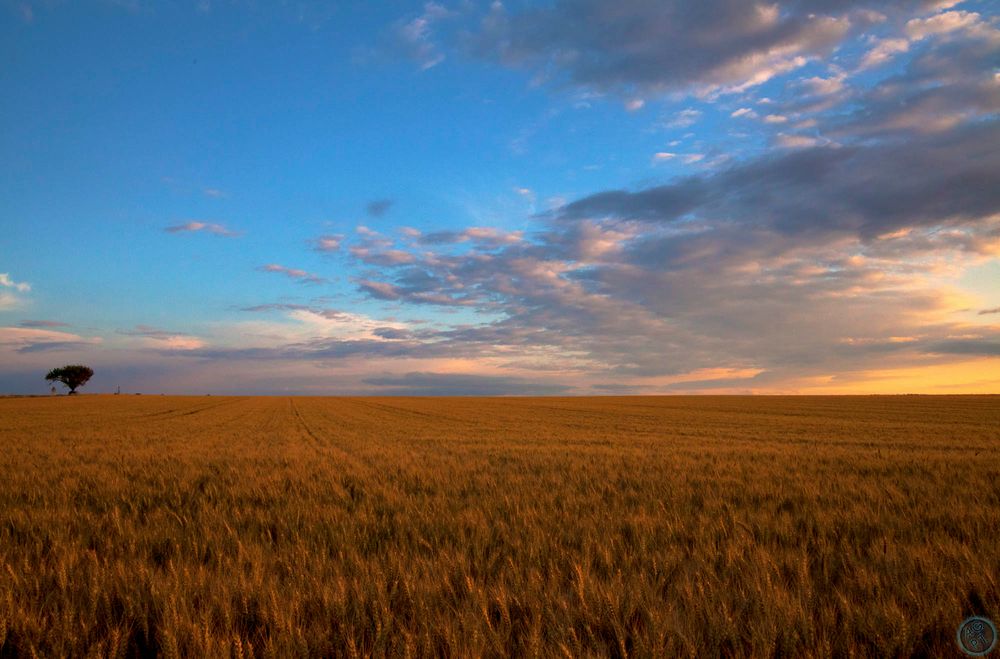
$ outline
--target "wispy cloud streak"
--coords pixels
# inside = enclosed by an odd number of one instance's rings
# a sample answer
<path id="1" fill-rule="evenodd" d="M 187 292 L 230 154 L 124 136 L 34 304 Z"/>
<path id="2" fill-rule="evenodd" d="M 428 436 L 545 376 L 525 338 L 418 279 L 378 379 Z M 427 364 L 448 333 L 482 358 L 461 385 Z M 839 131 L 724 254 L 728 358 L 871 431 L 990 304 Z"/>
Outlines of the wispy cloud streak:
<path id="1" fill-rule="evenodd" d="M 327 279 L 320 276 L 301 269 L 291 268 L 278 264 L 267 264 L 256 268 L 262 272 L 281 274 L 298 281 L 302 283 L 313 284 L 317 284 L 328 283 Z"/>
<path id="2" fill-rule="evenodd" d="M 169 226 L 164 229 L 165 232 L 174 234 L 183 233 L 196 233 L 201 232 L 223 237 L 238 237 L 240 233 L 229 229 L 222 224 L 197 221 L 191 221 L 186 223 L 177 225 Z"/>

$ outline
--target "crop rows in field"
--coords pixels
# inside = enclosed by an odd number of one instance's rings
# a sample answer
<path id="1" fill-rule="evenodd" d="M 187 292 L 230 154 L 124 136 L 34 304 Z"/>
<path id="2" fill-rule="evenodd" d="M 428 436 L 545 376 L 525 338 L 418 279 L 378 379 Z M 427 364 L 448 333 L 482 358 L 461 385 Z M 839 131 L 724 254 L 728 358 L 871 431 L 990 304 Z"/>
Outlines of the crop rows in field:
<path id="1" fill-rule="evenodd" d="M 1000 619 L 1000 462 L 1000 397 L 686 397 L 477 399 L 473 398 L 264 398 L 83 396 L 0 400 L 0 655 L 355 656 L 894 656 L 954 654 L 956 625 L 973 612 Z"/>

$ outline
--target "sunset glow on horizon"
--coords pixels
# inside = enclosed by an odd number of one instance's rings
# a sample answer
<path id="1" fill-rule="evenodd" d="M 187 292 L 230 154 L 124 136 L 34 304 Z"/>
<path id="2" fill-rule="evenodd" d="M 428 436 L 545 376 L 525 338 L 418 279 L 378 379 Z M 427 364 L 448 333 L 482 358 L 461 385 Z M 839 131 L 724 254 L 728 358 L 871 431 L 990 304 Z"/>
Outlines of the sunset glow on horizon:
<path id="1" fill-rule="evenodd" d="M 1000 393 L 1000 15 L 986 1 L 682 2 L 651 0 L 552 2 L 285 3 L 0 1 L 0 150 L 0 394 L 45 394 L 49 368 L 80 362 L 96 372 L 83 392 L 351 395 L 527 395 Z"/>

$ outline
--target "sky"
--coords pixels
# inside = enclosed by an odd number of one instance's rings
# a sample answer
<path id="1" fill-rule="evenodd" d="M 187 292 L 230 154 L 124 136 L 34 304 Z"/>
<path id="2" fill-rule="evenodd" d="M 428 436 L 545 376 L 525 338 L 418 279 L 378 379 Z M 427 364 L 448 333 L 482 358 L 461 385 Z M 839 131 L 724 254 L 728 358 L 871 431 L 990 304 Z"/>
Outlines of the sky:
<path id="1" fill-rule="evenodd" d="M 0 0 L 0 393 L 46 393 L 45 372 L 61 364 L 88 363 L 96 374 L 83 391 L 212 394 L 492 395 L 963 393 L 1000 393 L 1000 16 L 991 2 L 842 0 L 589 0 L 545 2 L 296 2 L 108 0 Z"/>

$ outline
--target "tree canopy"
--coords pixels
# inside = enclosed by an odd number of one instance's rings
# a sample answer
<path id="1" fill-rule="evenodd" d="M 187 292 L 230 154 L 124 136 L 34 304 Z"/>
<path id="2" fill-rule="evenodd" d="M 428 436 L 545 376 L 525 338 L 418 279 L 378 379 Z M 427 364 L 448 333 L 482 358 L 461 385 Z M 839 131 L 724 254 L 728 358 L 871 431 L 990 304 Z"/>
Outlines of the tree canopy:
<path id="1" fill-rule="evenodd" d="M 75 394 L 78 387 L 85 385 L 94 374 L 93 370 L 89 367 L 84 365 L 67 365 L 62 367 L 51 369 L 45 378 L 48 382 L 56 381 L 60 382 L 69 388 L 69 394 Z"/>

